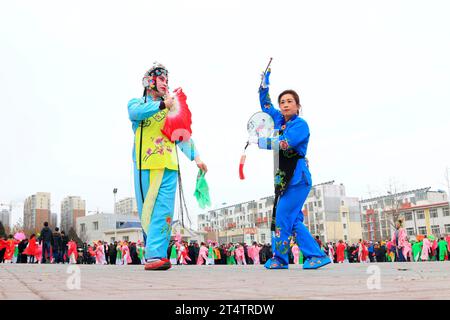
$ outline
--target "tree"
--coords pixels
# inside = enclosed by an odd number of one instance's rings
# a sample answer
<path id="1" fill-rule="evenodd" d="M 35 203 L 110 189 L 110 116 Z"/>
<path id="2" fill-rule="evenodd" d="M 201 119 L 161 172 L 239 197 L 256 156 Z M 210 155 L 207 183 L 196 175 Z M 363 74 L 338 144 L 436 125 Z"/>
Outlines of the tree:
<path id="1" fill-rule="evenodd" d="M 80 246 L 84 245 L 83 244 L 83 241 L 79 238 L 76 232 L 73 227 L 71 227 L 68 233 L 68 236 L 69 240 L 73 240 Z"/>
<path id="2" fill-rule="evenodd" d="M 24 231 L 22 220 L 20 217 L 19 219 L 14 225 L 12 229 L 12 233 L 15 234 L 15 233 Z"/>

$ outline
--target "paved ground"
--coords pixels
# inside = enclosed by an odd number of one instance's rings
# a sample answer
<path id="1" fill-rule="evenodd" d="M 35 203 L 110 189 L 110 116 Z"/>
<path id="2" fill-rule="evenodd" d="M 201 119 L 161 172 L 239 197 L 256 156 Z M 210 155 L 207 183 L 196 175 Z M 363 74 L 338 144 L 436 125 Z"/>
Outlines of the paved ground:
<path id="1" fill-rule="evenodd" d="M 300 266 L 290 266 L 290 270 L 266 270 L 261 266 L 225 266 L 221 265 L 211 266 L 176 266 L 167 271 L 145 271 L 142 266 L 120 266 L 76 265 L 80 269 L 71 270 L 68 265 L 42 265 L 0 264 L 0 300 L 7 299 L 166 299 L 174 300 L 183 299 L 359 299 L 450 299 L 450 262 L 428 262 L 422 263 L 341 264 L 330 265 L 318 270 L 302 270 Z M 81 289 L 76 289 L 78 283 Z"/>

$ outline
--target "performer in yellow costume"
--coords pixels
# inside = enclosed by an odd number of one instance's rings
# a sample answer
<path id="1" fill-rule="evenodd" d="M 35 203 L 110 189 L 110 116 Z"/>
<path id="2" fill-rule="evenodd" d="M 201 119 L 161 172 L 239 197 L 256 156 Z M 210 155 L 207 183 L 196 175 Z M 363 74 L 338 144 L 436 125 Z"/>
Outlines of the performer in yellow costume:
<path id="1" fill-rule="evenodd" d="M 162 131 L 169 112 L 174 106 L 174 99 L 168 91 L 168 70 L 162 65 L 155 62 L 152 68 L 145 73 L 143 80 L 144 97 L 132 99 L 128 102 L 128 111 L 135 137 L 133 153 L 135 191 L 139 215 L 144 234 L 145 248 L 145 270 L 167 270 L 172 266 L 167 256 L 167 251 L 170 238 L 178 176 L 178 167 L 177 146 L 192 162 L 194 159 L 199 168 L 205 172 L 207 171 L 206 165 L 201 161 L 193 140 L 189 138 L 181 142 L 176 141 L 172 142 Z"/>

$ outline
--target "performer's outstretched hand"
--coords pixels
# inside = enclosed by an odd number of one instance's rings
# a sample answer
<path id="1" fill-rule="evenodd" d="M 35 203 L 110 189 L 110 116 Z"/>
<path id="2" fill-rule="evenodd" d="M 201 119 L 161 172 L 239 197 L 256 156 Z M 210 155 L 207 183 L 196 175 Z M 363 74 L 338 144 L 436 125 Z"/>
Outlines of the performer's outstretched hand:
<path id="1" fill-rule="evenodd" d="M 198 168 L 201 170 L 206 173 L 208 170 L 206 164 L 198 157 L 196 157 L 195 160 L 196 163 Z"/>
<path id="2" fill-rule="evenodd" d="M 172 107 L 174 102 L 173 100 L 173 96 L 171 96 L 169 91 L 167 87 L 166 90 L 166 100 L 165 98 L 164 103 L 167 109 L 170 110 Z"/>
<path id="3" fill-rule="evenodd" d="M 270 84 L 269 79 L 271 73 L 271 69 L 269 68 L 265 74 L 264 71 L 261 75 L 262 84 L 262 88 L 267 88 L 269 85 Z"/>

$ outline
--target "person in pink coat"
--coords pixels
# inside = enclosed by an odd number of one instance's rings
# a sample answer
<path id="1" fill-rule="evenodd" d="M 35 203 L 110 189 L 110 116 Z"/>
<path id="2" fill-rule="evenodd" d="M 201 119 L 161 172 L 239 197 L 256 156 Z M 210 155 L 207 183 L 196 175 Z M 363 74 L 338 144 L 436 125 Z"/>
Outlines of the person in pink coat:
<path id="1" fill-rule="evenodd" d="M 178 250 L 178 260 L 182 265 L 186 265 L 188 264 L 187 261 L 191 261 L 191 259 L 188 254 L 188 247 L 187 242 L 182 242 L 179 247 Z"/>
<path id="2" fill-rule="evenodd" d="M 331 263 L 334 263 L 334 257 L 335 251 L 332 243 L 330 243 L 332 242 L 328 243 L 328 255 L 331 261 Z"/>
<path id="3" fill-rule="evenodd" d="M 300 250 L 297 244 L 298 243 L 293 243 L 291 249 L 293 256 L 294 264 L 299 264 Z M 292 243 L 292 240 L 291 241 Z"/>
<path id="4" fill-rule="evenodd" d="M 423 240 L 422 252 L 421 259 L 423 261 L 428 261 L 429 257 L 429 253 L 431 249 L 431 243 L 429 239 L 428 239 L 426 235 Z"/>
<path id="5" fill-rule="evenodd" d="M 203 241 L 201 244 L 200 250 L 199 248 L 199 253 L 197 261 L 197 265 L 201 265 L 205 263 L 207 261 L 208 255 L 208 249 Z"/>
<path id="6" fill-rule="evenodd" d="M 238 244 L 236 249 L 235 252 L 235 253 L 237 264 L 241 265 L 245 265 L 247 264 L 246 262 L 244 248 L 242 245 Z"/>
<path id="7" fill-rule="evenodd" d="M 249 256 L 252 260 L 254 265 L 259 265 L 260 263 L 259 254 L 261 249 L 262 248 L 258 246 L 257 242 L 253 242 L 253 244 L 252 246 L 248 248 L 248 254 Z"/>
<path id="8" fill-rule="evenodd" d="M 128 245 L 129 244 L 125 241 L 122 246 L 122 250 L 123 262 L 124 265 L 131 264 L 132 262 Z"/>
<path id="9" fill-rule="evenodd" d="M 36 248 L 35 255 L 35 260 L 37 260 L 40 265 L 42 258 L 42 242 L 38 244 Z"/>
<path id="10" fill-rule="evenodd" d="M 399 219 L 396 223 L 396 228 L 392 235 L 391 242 L 393 245 L 392 251 L 393 250 L 395 254 L 395 260 L 401 262 L 406 262 L 406 258 L 403 253 L 405 246 L 408 244 L 406 230 L 402 227 L 403 221 Z"/>
<path id="11" fill-rule="evenodd" d="M 450 260 L 450 235 L 448 235 L 445 238 L 446 243 L 447 241 L 447 253 L 448 251 L 447 257 L 449 258 L 446 258 Z"/>
<path id="12" fill-rule="evenodd" d="M 366 245 L 366 241 L 363 241 L 361 238 L 358 244 L 358 246 L 357 253 L 358 251 L 358 259 L 360 263 L 364 263 L 368 262 L 368 250 Z"/>
<path id="13" fill-rule="evenodd" d="M 96 244 L 95 254 L 96 256 L 96 264 L 105 264 L 105 258 L 104 249 L 102 241 L 99 240 Z"/>
<path id="14" fill-rule="evenodd" d="M 403 255 L 406 261 L 412 261 L 413 261 L 412 254 L 412 246 L 410 242 L 408 241 L 407 240 L 404 244 L 403 251 Z M 409 257 L 409 260 L 408 259 Z"/>

